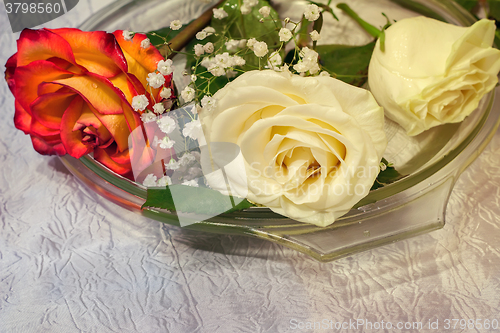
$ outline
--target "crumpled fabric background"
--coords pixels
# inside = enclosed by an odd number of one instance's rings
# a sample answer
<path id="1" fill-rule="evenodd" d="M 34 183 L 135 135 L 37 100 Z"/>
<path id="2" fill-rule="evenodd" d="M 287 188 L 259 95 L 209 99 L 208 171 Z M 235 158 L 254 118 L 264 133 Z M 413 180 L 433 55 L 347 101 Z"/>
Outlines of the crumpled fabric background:
<path id="1" fill-rule="evenodd" d="M 0 85 L 0 279 L 0 333 L 23 332 L 267 332 L 322 331 L 361 332 L 370 329 L 299 329 L 297 324 L 325 320 L 342 323 L 360 319 L 376 322 L 422 322 L 425 328 L 406 332 L 441 332 L 446 319 L 500 319 L 500 133 L 496 134 L 487 149 L 459 178 L 448 205 L 447 223 L 444 229 L 325 264 L 319 263 L 302 254 L 269 242 L 249 238 L 197 233 L 142 218 L 106 201 L 77 183 L 56 157 L 42 157 L 33 150 L 29 138 L 13 126 L 14 100 L 3 80 Z M 93 13 L 108 4 L 112 0 L 81 0 L 76 8 L 60 18 L 46 24 L 47 27 L 77 26 Z M 15 52 L 18 34 L 12 34 L 4 7 L 0 11 L 0 61 L 2 73 L 7 58 Z M 456 328 L 450 332 L 488 332 L 497 330 Z M 429 329 L 428 322 L 437 320 L 441 329 Z"/>

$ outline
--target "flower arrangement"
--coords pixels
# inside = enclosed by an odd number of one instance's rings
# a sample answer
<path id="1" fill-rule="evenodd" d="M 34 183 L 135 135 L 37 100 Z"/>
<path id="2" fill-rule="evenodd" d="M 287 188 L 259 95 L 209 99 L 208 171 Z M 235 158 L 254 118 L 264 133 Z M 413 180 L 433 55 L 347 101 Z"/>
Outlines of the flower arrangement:
<path id="1" fill-rule="evenodd" d="M 325 227 L 346 213 L 372 190 L 403 177 L 383 157 L 387 144 L 384 115 L 402 126 L 409 135 L 417 135 L 437 125 L 461 121 L 477 108 L 480 99 L 496 85 L 500 64 L 500 51 L 492 47 L 495 31 L 495 22 L 483 19 L 468 29 L 422 17 L 395 22 L 388 17 L 387 24 L 379 29 L 365 22 L 346 3 L 337 5 L 377 40 L 361 46 L 320 45 L 325 15 L 338 21 L 330 0 L 322 4 L 309 0 L 299 21 L 281 17 L 269 2 L 262 0 L 224 0 L 190 24 L 174 20 L 166 28 L 151 32 L 84 32 L 76 29 L 24 30 L 18 42 L 18 51 L 6 64 L 6 79 L 16 99 L 14 120 L 17 128 L 30 135 L 35 149 L 42 154 L 68 154 L 76 158 L 92 153 L 94 158 L 112 171 L 149 187 L 146 205 L 179 212 L 213 215 L 261 205 L 295 220 Z M 186 68 L 176 68 L 173 56 L 185 56 Z M 183 80 L 174 81 L 173 73 L 183 72 Z"/>

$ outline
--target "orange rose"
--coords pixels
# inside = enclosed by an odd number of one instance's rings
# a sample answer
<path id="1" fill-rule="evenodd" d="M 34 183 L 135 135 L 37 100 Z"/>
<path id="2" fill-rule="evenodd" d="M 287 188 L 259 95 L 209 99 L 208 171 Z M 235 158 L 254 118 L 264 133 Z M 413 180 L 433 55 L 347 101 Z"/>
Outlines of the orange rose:
<path id="1" fill-rule="evenodd" d="M 159 61 L 163 59 L 157 49 L 151 46 L 145 49 L 141 47 L 141 41 L 147 37 L 142 34 L 136 34 L 132 41 L 124 40 L 121 30 L 112 34 L 101 31 L 91 32 L 84 32 L 77 29 L 58 29 L 24 30 L 18 41 L 18 52 L 7 61 L 5 76 L 11 91 L 15 97 L 15 126 L 31 136 L 33 146 L 37 152 L 45 155 L 66 154 L 79 158 L 93 151 L 96 159 L 117 173 L 127 176 L 131 176 L 131 168 L 128 138 L 131 132 L 141 124 L 140 114 L 132 109 L 131 104 L 134 96 L 144 94 L 148 97 L 151 108 L 155 101 L 160 101 L 159 89 L 148 89 L 146 79 L 148 74 L 155 71 Z M 171 76 L 166 76 L 165 86 L 172 87 Z"/>

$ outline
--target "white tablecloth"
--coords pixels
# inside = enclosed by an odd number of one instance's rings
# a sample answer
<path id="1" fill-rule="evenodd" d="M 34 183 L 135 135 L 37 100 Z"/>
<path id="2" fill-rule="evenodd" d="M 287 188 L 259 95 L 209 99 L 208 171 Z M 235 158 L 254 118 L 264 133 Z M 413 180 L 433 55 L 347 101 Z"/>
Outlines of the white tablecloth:
<path id="1" fill-rule="evenodd" d="M 39 156 L 32 148 L 29 137 L 13 127 L 14 101 L 3 79 L 0 84 L 1 93 L 0 154 L 0 333 L 55 332 L 286 332 L 302 331 L 370 332 L 369 326 L 353 328 L 356 320 L 370 321 L 374 331 L 397 331 L 397 323 L 422 322 L 423 328 L 406 330 L 410 332 L 444 332 L 448 319 L 500 320 L 500 133 L 496 134 L 486 150 L 459 179 L 450 200 L 444 229 L 329 263 L 319 263 L 302 254 L 269 242 L 248 238 L 197 233 L 145 219 L 107 202 L 78 184 L 56 157 Z M 45 25 L 49 27 L 76 26 L 112 0 L 81 0 L 74 10 Z M 2 73 L 7 58 L 15 52 L 18 34 L 11 33 L 4 7 L 0 11 L 0 61 Z M 458 324 L 452 332 L 486 332 L 499 330 L 460 329 Z M 393 330 L 375 330 L 382 322 L 395 326 Z M 439 329 L 428 328 L 438 320 Z M 316 329 L 305 329 L 315 323 Z"/>

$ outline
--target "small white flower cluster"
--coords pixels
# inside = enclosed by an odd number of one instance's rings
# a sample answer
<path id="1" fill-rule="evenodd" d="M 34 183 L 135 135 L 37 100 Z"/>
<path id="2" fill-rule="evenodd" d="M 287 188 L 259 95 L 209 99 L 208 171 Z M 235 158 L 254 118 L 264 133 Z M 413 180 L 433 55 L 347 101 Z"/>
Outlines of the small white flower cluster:
<path id="1" fill-rule="evenodd" d="M 238 50 L 238 49 L 242 49 L 246 47 L 247 41 L 246 39 L 236 40 L 231 39 L 225 43 L 226 49 L 229 51 L 234 52 Z"/>
<path id="2" fill-rule="evenodd" d="M 254 38 L 252 38 L 248 40 L 247 45 L 250 49 L 254 51 L 255 55 L 260 58 L 264 57 L 269 51 L 267 43 L 263 41 L 258 41 Z"/>
<path id="3" fill-rule="evenodd" d="M 318 64 L 318 54 L 316 51 L 312 50 L 307 47 L 303 47 L 300 53 L 300 59 L 298 63 L 293 66 L 294 70 L 295 70 L 299 73 L 304 73 L 308 72 L 313 75 L 319 72 L 320 68 Z"/>
<path id="4" fill-rule="evenodd" d="M 229 15 L 228 14 L 224 9 L 220 8 L 214 8 L 213 11 L 213 17 L 220 20 L 225 18 Z"/>
<path id="5" fill-rule="evenodd" d="M 175 31 L 176 31 L 182 28 L 182 24 L 180 20 L 173 20 L 175 21 L 171 21 L 170 26 L 170 28 Z"/>
<path id="6" fill-rule="evenodd" d="M 166 60 L 160 60 L 157 65 L 157 69 L 155 72 L 149 73 L 146 79 L 150 87 L 156 89 L 163 87 L 160 92 L 160 97 L 163 99 L 168 99 L 172 97 L 172 89 L 164 87 L 166 81 L 165 76 L 170 75 L 173 73 L 174 68 L 172 60 L 168 59 Z M 141 120 L 145 123 L 149 123 L 157 120 L 157 116 L 162 114 L 166 111 L 165 106 L 161 101 L 156 103 L 152 107 L 152 112 L 147 109 L 150 103 L 149 99 L 145 94 L 133 96 L 131 107 L 137 112 L 143 112 L 141 115 Z"/>
<path id="7" fill-rule="evenodd" d="M 217 76 L 222 76 L 228 74 L 229 70 L 236 66 L 244 66 L 247 62 L 241 57 L 236 55 L 232 56 L 227 52 L 217 55 L 214 57 L 205 57 L 200 63 L 200 65 L 206 68 L 212 75 Z"/>
<path id="8" fill-rule="evenodd" d="M 215 30 L 214 28 L 209 26 L 209 27 L 204 28 L 204 29 L 196 34 L 196 38 L 199 40 L 202 40 L 211 35 L 215 34 Z"/>
<path id="9" fill-rule="evenodd" d="M 210 54 L 214 52 L 214 46 L 212 42 L 209 42 L 204 45 L 200 44 L 195 45 L 194 49 L 195 53 L 196 56 L 199 57 L 205 54 L 205 53 Z"/>
<path id="10" fill-rule="evenodd" d="M 147 187 L 163 187 L 167 186 L 172 185 L 172 181 L 170 177 L 169 176 L 165 176 L 161 177 L 158 181 L 157 177 L 153 174 L 148 174 L 144 180 L 143 185 Z"/>
<path id="11" fill-rule="evenodd" d="M 250 14 L 252 10 L 252 8 L 256 6 L 259 2 L 258 0 L 243 0 L 243 3 L 240 8 L 242 14 L 245 15 Z"/>
<path id="12" fill-rule="evenodd" d="M 307 20 L 311 21 L 315 21 L 319 19 L 320 15 L 320 9 L 317 5 L 313 4 L 309 4 L 308 6 L 307 4 L 304 14 L 304 16 Z"/>

